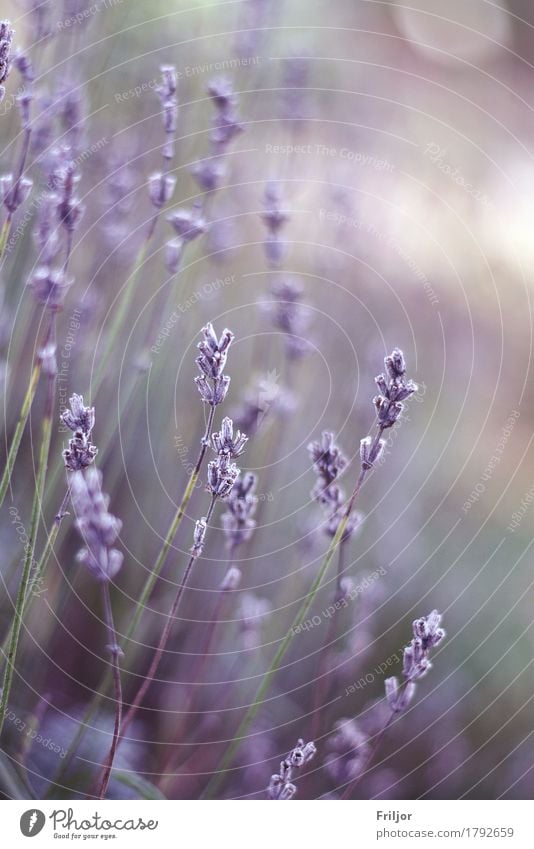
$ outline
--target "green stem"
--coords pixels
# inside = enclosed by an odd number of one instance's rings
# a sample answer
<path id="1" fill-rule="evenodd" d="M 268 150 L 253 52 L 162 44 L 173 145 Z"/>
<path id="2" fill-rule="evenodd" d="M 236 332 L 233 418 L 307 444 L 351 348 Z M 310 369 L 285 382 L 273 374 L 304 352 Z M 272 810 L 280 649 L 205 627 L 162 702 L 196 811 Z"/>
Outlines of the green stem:
<path id="1" fill-rule="evenodd" d="M 0 506 L 2 505 L 11 480 L 11 476 L 31 407 L 34 399 L 42 368 L 41 362 L 38 360 L 34 365 L 32 371 L 29 384 L 24 398 L 19 417 L 8 453 L 6 464 L 0 484 Z"/>
<path id="2" fill-rule="evenodd" d="M 195 562 L 199 556 L 198 552 L 193 551 L 190 557 L 166 620 L 158 645 L 148 671 L 127 713 L 121 728 L 120 739 L 122 739 L 135 716 L 156 674 L 168 641 L 175 617 L 189 580 Z M 205 520 L 208 526 L 216 503 L 216 496 L 212 496 L 211 502 Z"/>
<path id="3" fill-rule="evenodd" d="M 122 720 L 122 712 L 123 702 L 121 678 L 119 660 L 122 653 L 118 645 L 111 604 L 109 582 L 105 581 L 102 588 L 106 623 L 110 642 L 109 648 L 112 658 L 112 669 L 115 693 L 115 720 L 112 741 L 108 755 L 104 764 L 99 785 L 98 795 L 100 799 L 105 798 L 107 791 L 117 747 L 120 740 L 120 731 Z"/>
<path id="4" fill-rule="evenodd" d="M 67 489 L 59 511 L 54 520 L 54 523 L 48 535 L 45 546 L 35 570 L 33 581 L 34 584 L 38 584 L 46 569 L 49 557 L 52 550 L 58 533 L 61 520 L 65 514 L 66 507 L 70 496 L 70 489 Z M 8 632 L 4 640 L 0 649 L 0 653 L 6 656 L 12 633 L 12 627 Z M 24 615 L 30 603 L 32 596 L 32 592 L 27 592 L 22 609 L 22 615 Z"/>
<path id="5" fill-rule="evenodd" d="M 12 217 L 10 213 L 5 220 L 0 231 L 0 262 L 2 261 L 9 237 L 10 231 L 11 229 Z"/>
<path id="6" fill-rule="evenodd" d="M 327 551 L 319 572 L 315 578 L 309 591 L 275 655 L 268 670 L 264 675 L 256 692 L 253 702 L 242 719 L 234 736 L 218 765 L 214 774 L 208 783 L 201 798 L 211 798 L 220 787 L 225 777 L 225 773 L 231 766 L 238 748 L 259 710 L 275 676 L 300 626 L 304 621 L 314 601 L 327 573 L 336 551 L 344 535 L 349 518 L 360 491 L 368 470 L 362 467 L 357 482 L 339 525 Z M 381 437 L 380 428 L 375 438 L 376 445 Z"/>
<path id="7" fill-rule="evenodd" d="M 12 628 L 0 703 L 0 734 L 2 729 L 10 694 L 13 678 L 14 668 L 21 630 L 23 614 L 32 567 L 34 560 L 34 552 L 49 454 L 52 426 L 52 416 L 47 412 L 43 420 L 38 472 L 32 508 L 28 542 L 26 548 L 23 570 L 16 601 L 15 616 Z"/>

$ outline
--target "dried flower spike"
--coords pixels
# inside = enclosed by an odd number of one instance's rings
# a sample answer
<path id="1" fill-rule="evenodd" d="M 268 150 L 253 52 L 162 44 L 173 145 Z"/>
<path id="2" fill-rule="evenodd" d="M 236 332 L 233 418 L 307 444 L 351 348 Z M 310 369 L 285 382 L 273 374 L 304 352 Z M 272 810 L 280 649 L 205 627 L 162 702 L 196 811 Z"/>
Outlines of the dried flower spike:
<path id="1" fill-rule="evenodd" d="M 267 792 L 270 799 L 277 800 L 288 800 L 293 798 L 297 790 L 296 786 L 292 783 L 293 773 L 293 769 L 299 769 L 315 757 L 316 751 L 315 743 L 311 742 L 305 743 L 303 739 L 299 739 L 296 746 L 280 764 L 280 769 L 278 774 L 272 775 Z"/>
<path id="2" fill-rule="evenodd" d="M 401 685 L 395 676 L 388 678 L 385 682 L 386 698 L 389 706 L 394 713 L 403 712 L 408 706 L 413 698 L 416 688 L 415 682 L 421 678 L 430 670 L 432 665 L 429 659 L 429 651 L 438 645 L 445 636 L 445 631 L 440 627 L 442 616 L 434 609 L 429 615 L 415 620 L 412 625 L 414 637 L 409 645 L 405 647 L 403 655 L 403 676 L 404 680 Z"/>
<path id="3" fill-rule="evenodd" d="M 9 73 L 10 67 L 10 54 L 14 31 L 8 21 L 5 20 L 0 23 L 0 103 L 3 99 L 5 94 L 5 89 L 3 85 Z"/>
<path id="4" fill-rule="evenodd" d="M 404 408 L 403 401 L 417 391 L 417 384 L 410 380 L 405 381 L 406 367 L 403 352 L 399 349 L 395 348 L 390 355 L 384 359 L 386 374 L 380 374 L 375 379 L 380 394 L 373 399 L 378 416 L 378 425 L 382 430 L 393 426 L 399 418 Z"/>
<path id="5" fill-rule="evenodd" d="M 221 520 L 226 538 L 228 547 L 232 549 L 248 541 L 251 537 L 256 526 L 256 522 L 253 517 L 257 507 L 257 498 L 255 494 L 256 476 L 251 473 L 247 473 L 243 477 L 239 477 L 234 485 L 226 502 L 227 511 L 221 516 Z"/>
<path id="6" fill-rule="evenodd" d="M 70 410 L 66 409 L 60 416 L 63 423 L 67 427 L 74 432 L 81 430 L 87 437 L 91 433 L 94 427 L 95 419 L 95 412 L 94 407 L 87 407 L 84 405 L 83 396 L 74 394 L 69 398 Z"/>
<path id="7" fill-rule="evenodd" d="M 237 430 L 234 436 L 233 423 L 229 417 L 225 417 L 222 421 L 220 431 L 212 434 L 212 444 L 215 451 L 220 455 L 224 454 L 231 458 L 236 458 L 242 454 L 248 441 L 248 437 Z"/>

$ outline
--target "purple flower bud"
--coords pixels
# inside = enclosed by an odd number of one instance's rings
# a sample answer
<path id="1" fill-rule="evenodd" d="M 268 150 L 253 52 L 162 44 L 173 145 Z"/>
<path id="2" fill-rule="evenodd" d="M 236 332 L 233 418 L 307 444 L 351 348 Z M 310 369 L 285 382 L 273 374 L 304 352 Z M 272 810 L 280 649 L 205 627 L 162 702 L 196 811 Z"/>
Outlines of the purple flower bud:
<path id="1" fill-rule="evenodd" d="M 171 199 L 176 185 L 176 179 L 173 175 L 156 172 L 149 179 L 149 194 L 151 201 L 156 208 L 161 208 Z"/>
<path id="2" fill-rule="evenodd" d="M 29 195 L 34 182 L 30 178 L 22 177 L 15 181 L 11 173 L 0 177 L 2 198 L 4 205 L 10 214 L 14 214 L 19 207 L 23 204 Z"/>

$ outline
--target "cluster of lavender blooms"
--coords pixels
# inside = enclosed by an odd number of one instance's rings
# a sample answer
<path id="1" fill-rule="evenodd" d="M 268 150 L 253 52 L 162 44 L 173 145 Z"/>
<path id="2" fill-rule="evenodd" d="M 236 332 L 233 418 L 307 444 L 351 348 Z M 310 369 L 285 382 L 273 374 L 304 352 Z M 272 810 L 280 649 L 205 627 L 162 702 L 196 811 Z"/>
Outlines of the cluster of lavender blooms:
<path id="1" fill-rule="evenodd" d="M 108 511 L 109 497 L 102 492 L 102 475 L 96 468 L 90 467 L 85 472 L 77 471 L 73 474 L 71 481 L 71 495 L 76 517 L 76 525 L 85 545 L 78 553 L 77 558 L 99 582 L 109 582 L 118 574 L 123 562 L 123 554 L 113 546 L 121 530 L 122 523 Z"/>
<path id="2" fill-rule="evenodd" d="M 268 416 L 273 413 L 283 414 L 292 411 L 294 407 L 294 400 L 292 394 L 280 384 L 278 372 L 274 371 L 255 379 L 245 391 L 242 399 L 233 412 L 233 418 L 248 434 L 253 435 L 258 431 Z"/>
<path id="3" fill-rule="evenodd" d="M 403 681 L 400 685 L 397 676 L 392 676 L 385 681 L 385 689 L 388 705 L 394 713 L 401 713 L 409 706 L 415 694 L 416 686 L 415 682 L 422 678 L 430 669 L 432 665 L 429 659 L 429 652 L 440 643 L 445 636 L 445 631 L 440 626 L 442 618 L 437 610 L 433 610 L 428 616 L 417 619 L 413 622 L 413 632 L 414 636 L 410 644 L 405 647 L 403 654 Z"/>
<path id="4" fill-rule="evenodd" d="M 313 441 L 308 445 L 308 449 L 316 477 L 316 482 L 310 494 L 323 508 L 327 516 L 325 531 L 329 536 L 334 537 L 344 513 L 345 493 L 337 482 L 340 475 L 347 465 L 347 460 L 339 447 L 336 443 L 334 434 L 329 431 L 323 431 L 320 440 Z M 343 536 L 343 541 L 349 539 L 361 522 L 362 514 L 353 510 L 349 517 Z"/>
<path id="5" fill-rule="evenodd" d="M 212 446 L 218 457 L 208 463 L 207 480 L 207 487 L 214 498 L 227 499 L 240 473 L 240 469 L 232 461 L 243 453 L 248 438 L 238 430 L 234 437 L 232 420 L 226 416 L 222 422 L 221 431 L 212 435 Z"/>
<path id="6" fill-rule="evenodd" d="M 381 456 L 385 446 L 385 441 L 379 437 L 385 430 L 394 426 L 399 419 L 404 409 L 404 401 L 417 391 L 418 387 L 414 381 L 406 379 L 406 365 L 403 352 L 396 347 L 389 356 L 384 357 L 385 371 L 374 379 L 380 393 L 372 399 L 377 413 L 377 422 L 378 436 L 374 438 L 368 436 L 360 441 L 360 455 L 362 470 L 369 470 Z"/>
<path id="7" fill-rule="evenodd" d="M 266 312 L 274 327 L 284 334 L 286 353 L 290 360 L 296 359 L 309 352 L 309 346 L 303 338 L 308 326 L 308 316 L 302 304 L 303 287 L 295 278 L 275 276 L 270 286 L 271 302 L 266 305 Z M 268 267 L 273 269 L 280 268 L 285 254 L 285 246 L 280 234 L 290 217 L 289 212 L 283 207 L 281 191 L 278 183 L 271 181 L 266 184 L 263 201 L 264 209 L 261 217 L 266 229 L 266 238 L 264 242 L 264 252 Z"/>
<path id="8" fill-rule="evenodd" d="M 313 759 L 316 753 L 316 745 L 312 742 L 305 743 L 303 739 L 299 739 L 296 746 L 280 764 L 280 769 L 279 773 L 272 775 L 267 791 L 269 799 L 276 800 L 289 800 L 293 798 L 297 790 L 296 785 L 292 783 L 293 775 L 293 771 L 302 767 Z"/>
<path id="9" fill-rule="evenodd" d="M 324 768 L 337 785 L 342 785 L 355 779 L 361 774 L 368 760 L 369 752 L 369 746 L 368 735 L 362 731 L 358 722 L 354 719 L 341 718 L 334 724 L 333 733 L 328 739 L 327 746 L 329 751 L 324 760 Z"/>
<path id="10" fill-rule="evenodd" d="M 210 195 L 218 189 L 225 173 L 224 157 L 231 142 L 243 130 L 236 113 L 237 98 L 230 81 L 224 78 L 216 78 L 209 83 L 207 90 L 215 109 L 212 129 L 209 136 L 209 154 L 207 158 L 196 163 L 191 170 L 192 175 L 203 192 Z M 175 238 L 167 242 L 165 249 L 165 262 L 168 273 L 175 274 L 179 268 L 185 243 L 196 239 L 207 231 L 208 227 L 203 211 L 205 204 L 205 198 L 194 203 L 191 208 L 180 208 L 170 213 L 167 219 L 176 234 Z"/>
<path id="11" fill-rule="evenodd" d="M 73 236 L 80 223 L 84 209 L 76 191 L 80 178 L 73 156 L 73 149 L 65 144 L 52 150 L 48 165 L 48 190 L 43 197 L 36 226 L 34 232 L 34 238 L 39 251 L 40 264 L 30 278 L 29 285 L 37 301 L 54 313 L 62 309 L 66 295 L 72 283 L 72 278 L 67 272 Z M 58 257 L 62 247 L 61 230 L 65 233 L 65 260 L 58 263 Z"/>
<path id="12" fill-rule="evenodd" d="M 212 434 L 212 447 L 217 453 L 217 458 L 208 462 L 208 490 L 214 498 L 226 499 L 230 494 L 234 485 L 240 474 L 241 470 L 232 461 L 243 453 L 249 437 L 237 430 L 234 438 L 234 427 L 231 419 L 227 417 L 222 420 L 221 430 L 217 433 Z"/>
<path id="13" fill-rule="evenodd" d="M 228 548 L 232 550 L 250 540 L 257 524 L 254 518 L 257 506 L 257 497 L 255 493 L 258 478 L 252 473 L 248 473 L 238 478 L 229 495 L 226 502 L 227 510 L 221 517 L 222 524 L 227 541 Z"/>
<path id="14" fill-rule="evenodd" d="M 234 436 L 232 419 L 225 417 L 222 422 L 220 431 L 211 435 L 212 446 L 217 454 L 216 458 L 208 463 L 207 474 L 207 490 L 211 493 L 213 503 L 216 499 L 227 500 L 240 474 L 240 468 L 232 461 L 243 453 L 248 438 L 238 430 Z M 202 517 L 195 525 L 192 553 L 198 557 L 202 553 L 207 527 L 207 517 Z"/>
<path id="15" fill-rule="evenodd" d="M 274 328 L 278 330 L 284 334 L 285 349 L 289 360 L 296 360 L 310 352 L 310 346 L 304 336 L 307 330 L 309 322 L 309 316 L 301 301 L 304 289 L 301 283 L 294 278 L 284 276 L 273 281 L 270 286 L 272 300 L 267 306 L 267 311 Z"/>
<path id="16" fill-rule="evenodd" d="M 267 263 L 270 267 L 275 268 L 279 267 L 284 257 L 284 244 L 280 237 L 280 232 L 285 224 L 289 221 L 290 217 L 289 213 L 282 205 L 282 197 L 279 184 L 273 181 L 269 181 L 265 188 L 263 201 L 264 203 L 264 210 L 261 216 L 266 228 L 267 233 L 264 245 L 264 251 Z"/>
<path id="17" fill-rule="evenodd" d="M 177 76 L 175 66 L 165 65 L 160 68 L 162 77 L 161 82 L 157 89 L 162 108 L 162 118 L 165 140 L 162 152 L 164 168 L 150 176 L 148 185 L 150 200 L 157 211 L 167 204 L 173 195 L 176 184 L 176 177 L 167 171 L 174 154 L 174 139 L 177 123 L 178 112 L 177 89 Z"/>
<path id="18" fill-rule="evenodd" d="M 30 122 L 30 115 L 31 105 L 34 95 L 33 88 L 34 74 L 30 60 L 21 52 L 13 61 L 23 80 L 23 88 L 17 99 L 22 128 L 26 140 L 23 145 L 20 163 L 16 173 L 11 172 L 3 175 L 0 180 L 2 202 L 10 219 L 18 209 L 27 199 L 33 186 L 33 181 L 25 175 L 24 170 L 27 153 L 27 147 L 31 131 Z M 9 70 L 9 57 L 10 35 L 9 24 L 5 22 L 0 24 L 0 83 L 2 79 L 2 74 L 7 74 Z M 3 88 L 0 84 L 0 102 L 2 98 Z M 7 27 L 7 34 L 4 39 L 3 35 Z"/>
<path id="19" fill-rule="evenodd" d="M 202 190 L 209 194 L 215 191 L 220 185 L 225 173 L 225 167 L 224 156 L 227 152 L 230 144 L 243 130 L 237 114 L 237 97 L 230 81 L 226 78 L 221 77 L 212 80 L 208 85 L 207 91 L 215 110 L 212 120 L 212 129 L 209 135 L 209 155 L 204 159 L 198 162 L 192 167 L 191 172 L 197 183 Z"/>
<path id="20" fill-rule="evenodd" d="M 65 410 L 60 417 L 62 423 L 75 434 L 69 441 L 69 446 L 63 452 L 65 467 L 70 471 L 75 472 L 83 470 L 92 464 L 98 452 L 98 448 L 90 441 L 95 422 L 95 412 L 93 407 L 86 407 L 83 400 L 83 396 L 75 394 L 69 399 L 70 409 Z"/>
<path id="21" fill-rule="evenodd" d="M 234 338 L 234 334 L 229 330 L 225 328 L 218 340 L 212 324 L 208 323 L 202 330 L 204 338 L 197 344 L 201 354 L 196 358 L 196 363 L 202 374 L 194 379 L 203 401 L 213 407 L 222 403 L 226 396 L 230 382 L 230 376 L 223 373 L 227 358 L 228 350 Z"/>
<path id="22" fill-rule="evenodd" d="M 9 22 L 5 20 L 0 22 L 0 103 L 5 95 L 5 88 L 3 85 L 9 73 L 10 67 L 10 53 L 14 32 Z"/>

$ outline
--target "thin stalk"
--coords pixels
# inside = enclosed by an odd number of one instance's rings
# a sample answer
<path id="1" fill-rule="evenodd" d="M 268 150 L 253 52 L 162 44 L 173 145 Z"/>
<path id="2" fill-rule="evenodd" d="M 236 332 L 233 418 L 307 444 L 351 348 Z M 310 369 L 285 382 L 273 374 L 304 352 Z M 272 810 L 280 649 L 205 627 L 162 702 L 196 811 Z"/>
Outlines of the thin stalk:
<path id="1" fill-rule="evenodd" d="M 161 770 L 161 785 L 174 776 L 166 775 L 174 759 L 173 747 L 178 744 L 185 732 L 189 717 L 194 706 L 199 684 L 209 659 L 212 643 L 219 623 L 229 590 L 223 589 L 219 593 L 200 653 L 200 659 L 196 668 L 189 692 L 182 713 L 181 720 L 171 742 L 170 752 Z"/>
<path id="2" fill-rule="evenodd" d="M 42 364 L 39 357 L 33 366 L 28 387 L 23 402 L 18 420 L 8 453 L 5 467 L 0 484 L 0 507 L 1 507 L 10 484 L 11 476 L 31 407 L 34 399 L 42 368 Z"/>
<path id="3" fill-rule="evenodd" d="M 156 674 L 171 631 L 178 608 L 182 599 L 195 562 L 198 558 L 198 553 L 193 551 L 188 562 L 164 626 L 159 643 L 146 676 L 129 708 L 121 728 L 120 739 L 122 739 L 135 716 Z M 216 502 L 216 496 L 212 496 L 211 502 L 206 517 L 206 524 L 209 524 Z"/>
<path id="4" fill-rule="evenodd" d="M 178 508 L 170 525 L 153 569 L 149 573 L 129 625 L 121 643 L 124 647 L 132 638 L 166 560 L 167 556 L 182 520 L 197 482 L 208 445 L 208 438 L 212 428 L 215 411 L 215 407 L 211 406 L 204 435 L 201 441 L 201 449 Z M 62 762 L 57 772 L 51 781 L 46 794 L 47 798 L 51 795 L 54 785 L 59 783 L 68 768 L 77 749 L 87 730 L 89 724 L 101 704 L 110 679 L 109 674 L 106 673 L 85 712 L 69 747 L 69 752 Z"/>
<path id="5" fill-rule="evenodd" d="M 349 518 L 353 509 L 368 471 L 367 468 L 362 467 L 355 486 L 337 530 L 331 542 L 319 571 L 291 626 L 287 632 L 274 657 L 268 670 L 264 675 L 256 692 L 253 702 L 247 711 L 217 767 L 216 771 L 208 783 L 202 797 L 209 798 L 219 789 L 225 777 L 225 773 L 231 766 L 238 748 L 260 708 L 262 703 L 299 627 L 304 621 L 311 608 L 345 532 Z M 380 427 L 373 443 L 374 449 L 378 444 L 383 431 Z"/>
<path id="6" fill-rule="evenodd" d="M 135 288 L 135 284 L 148 253 L 149 247 L 154 236 L 161 209 L 156 209 L 150 221 L 148 230 L 136 257 L 134 267 L 117 308 L 109 330 L 106 336 L 106 342 L 93 381 L 92 381 L 94 397 L 102 385 L 106 371 L 107 362 L 115 344 L 117 336 L 128 314 Z"/>
<path id="7" fill-rule="evenodd" d="M 29 150 L 32 129 L 28 125 L 25 130 L 22 148 L 18 166 L 16 179 L 13 188 L 14 195 L 16 194 L 20 181 L 23 175 Z M 0 265 L 3 259 L 4 254 L 10 235 L 13 218 L 13 213 L 9 211 L 0 232 Z"/>
<path id="8" fill-rule="evenodd" d="M 42 425 L 41 442 L 36 483 L 32 507 L 28 541 L 26 547 L 23 570 L 17 595 L 14 620 L 12 628 L 0 703 L 0 735 L 3 725 L 13 680 L 14 668 L 22 624 L 22 619 L 34 558 L 35 546 L 48 463 L 51 438 L 56 379 L 55 374 L 49 375 L 47 396 Z M 55 315 L 52 313 L 47 340 L 55 339 Z"/>
<path id="9" fill-rule="evenodd" d="M 11 213 L 9 213 L 3 223 L 2 227 L 0 231 L 0 263 L 1 263 L 7 243 L 9 238 L 11 227 L 12 217 Z"/>
<path id="10" fill-rule="evenodd" d="M 50 553 L 52 549 L 59 530 L 60 523 L 65 514 L 66 507 L 70 496 L 70 489 L 67 490 L 57 515 L 55 516 L 53 525 L 48 535 L 44 550 L 36 566 L 33 579 L 33 583 L 38 584 L 39 580 L 43 575 L 47 565 Z M 1 653 L 6 656 L 12 633 L 13 625 L 12 625 L 5 638 L 0 649 Z M 26 613 L 32 597 L 32 593 L 28 592 L 25 597 L 22 609 L 22 616 Z"/>
<path id="11" fill-rule="evenodd" d="M 381 730 L 376 736 L 362 767 L 359 773 L 348 785 L 342 795 L 340 799 L 347 799 L 349 798 L 359 782 L 363 777 L 375 756 L 384 738 L 396 715 L 396 711 L 392 710 L 390 715 Z M 399 693 L 407 686 L 408 678 L 400 684 Z"/>
<path id="12" fill-rule="evenodd" d="M 335 615 L 330 621 L 324 642 L 320 650 L 318 666 L 318 675 L 314 689 L 314 693 L 312 697 L 312 723 L 310 735 L 310 739 L 314 740 L 319 736 L 320 724 L 320 716 L 319 712 L 323 701 L 328 695 L 330 673 L 327 667 L 327 663 L 330 652 L 330 647 L 335 638 L 337 627 L 337 621 Z M 339 598 L 340 590 L 340 582 L 343 575 L 344 565 L 344 555 L 346 550 L 347 540 L 346 538 L 340 542 L 338 554 L 338 567 L 336 591 L 334 602 Z"/>
<path id="13" fill-rule="evenodd" d="M 109 586 L 109 581 L 104 581 L 102 587 L 106 623 L 110 641 L 109 650 L 112 657 L 112 667 L 115 695 L 115 717 L 113 735 L 111 746 L 105 762 L 99 784 L 98 796 L 101 800 L 105 797 L 108 787 L 117 747 L 120 739 L 119 735 L 122 721 L 122 706 L 123 702 L 121 678 L 119 659 L 122 653 L 118 645 L 112 610 Z"/>

